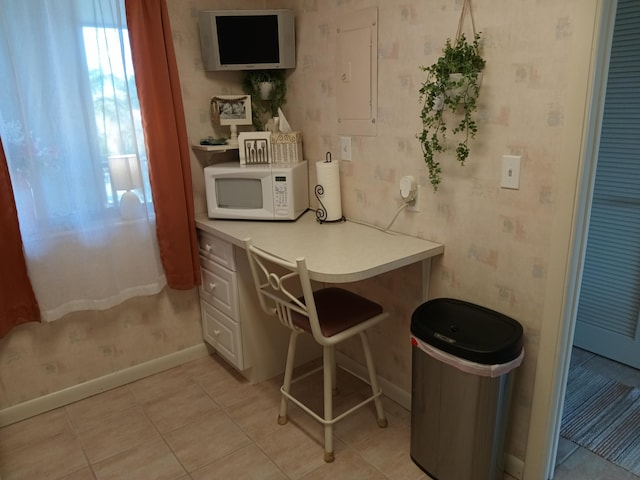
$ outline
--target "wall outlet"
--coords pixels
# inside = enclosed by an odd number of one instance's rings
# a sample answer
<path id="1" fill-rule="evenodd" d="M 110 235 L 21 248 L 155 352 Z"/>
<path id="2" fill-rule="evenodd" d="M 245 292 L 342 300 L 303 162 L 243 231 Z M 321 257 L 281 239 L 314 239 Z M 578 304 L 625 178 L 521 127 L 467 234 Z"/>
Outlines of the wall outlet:
<path id="1" fill-rule="evenodd" d="M 410 176 L 403 176 L 400 180 L 400 196 L 408 206 L 407 207 L 408 211 L 416 212 L 420 212 L 420 187 L 417 183 L 414 177 L 409 175 Z"/>
<path id="2" fill-rule="evenodd" d="M 340 136 L 340 144 L 341 160 L 352 161 L 352 146 L 351 137 Z"/>

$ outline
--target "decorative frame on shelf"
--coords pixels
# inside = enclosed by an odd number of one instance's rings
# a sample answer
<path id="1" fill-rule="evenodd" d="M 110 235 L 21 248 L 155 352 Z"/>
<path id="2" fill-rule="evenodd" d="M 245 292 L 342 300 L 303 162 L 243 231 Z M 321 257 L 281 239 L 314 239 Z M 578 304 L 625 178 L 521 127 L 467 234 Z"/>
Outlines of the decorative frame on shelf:
<path id="1" fill-rule="evenodd" d="M 272 157 L 271 132 L 242 132 L 239 136 L 239 156 L 241 165 L 269 164 L 272 163 Z"/>
<path id="2" fill-rule="evenodd" d="M 211 99 L 210 103 L 211 113 L 211 120 L 214 125 L 230 126 L 231 134 L 228 144 L 234 146 L 238 146 L 237 129 L 237 125 L 252 125 L 251 95 L 214 95 Z"/>

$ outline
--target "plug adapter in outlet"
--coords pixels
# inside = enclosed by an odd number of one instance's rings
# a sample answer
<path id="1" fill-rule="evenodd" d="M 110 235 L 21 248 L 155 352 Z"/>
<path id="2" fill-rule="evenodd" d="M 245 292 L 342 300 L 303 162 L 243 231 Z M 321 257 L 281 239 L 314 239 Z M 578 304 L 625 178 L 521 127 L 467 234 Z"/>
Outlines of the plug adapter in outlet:
<path id="1" fill-rule="evenodd" d="M 418 185 L 416 185 L 415 194 L 415 198 L 413 202 L 407 207 L 407 210 L 411 212 L 420 212 L 421 210 L 421 187 L 418 183 Z"/>

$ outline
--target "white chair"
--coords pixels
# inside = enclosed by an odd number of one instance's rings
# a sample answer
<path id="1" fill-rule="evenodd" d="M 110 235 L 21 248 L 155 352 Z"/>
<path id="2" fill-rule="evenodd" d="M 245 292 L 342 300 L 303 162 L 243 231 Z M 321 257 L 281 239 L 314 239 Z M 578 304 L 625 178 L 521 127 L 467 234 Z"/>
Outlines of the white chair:
<path id="1" fill-rule="evenodd" d="M 375 404 L 378 426 L 384 429 L 387 425 L 380 396 L 382 392 L 379 386 L 366 332 L 371 327 L 388 317 L 381 306 L 359 295 L 340 288 L 330 287 L 313 292 L 304 257 L 294 263 L 283 260 L 253 246 L 249 238 L 245 242 L 254 282 L 262 309 L 270 315 L 277 315 L 281 323 L 291 330 L 283 384 L 281 388 L 282 396 L 278 424 L 287 424 L 287 401 L 292 401 L 324 426 L 324 462 L 334 462 L 333 439 L 333 424 L 373 400 Z M 360 336 L 367 366 L 372 394 L 366 399 L 338 416 L 334 417 L 332 396 L 336 387 L 336 368 L 334 346 L 356 334 Z M 310 333 L 323 348 L 323 366 L 293 380 L 293 371 L 297 338 L 302 332 Z M 324 413 L 323 417 L 314 412 L 291 394 L 291 384 L 319 370 L 323 368 L 324 386 Z"/>

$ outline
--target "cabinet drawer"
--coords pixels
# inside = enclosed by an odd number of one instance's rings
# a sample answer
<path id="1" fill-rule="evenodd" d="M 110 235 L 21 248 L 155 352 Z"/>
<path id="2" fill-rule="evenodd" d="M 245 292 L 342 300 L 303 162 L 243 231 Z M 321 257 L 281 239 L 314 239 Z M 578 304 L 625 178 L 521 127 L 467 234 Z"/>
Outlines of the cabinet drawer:
<path id="1" fill-rule="evenodd" d="M 233 245 L 230 243 L 205 232 L 198 231 L 198 239 L 201 257 L 204 256 L 229 269 L 235 271 L 235 262 L 234 258 Z"/>
<path id="2" fill-rule="evenodd" d="M 244 366 L 241 338 L 241 333 L 239 324 L 234 321 L 211 305 L 205 302 L 201 302 L 201 308 L 203 327 L 203 336 L 206 342 L 213 346 L 218 353 L 239 370 L 243 370 L 249 366 Z"/>
<path id="3" fill-rule="evenodd" d="M 200 257 L 201 267 L 202 282 L 200 286 L 200 293 L 201 299 L 211 304 L 228 316 L 234 319 L 238 319 L 238 308 L 236 278 L 236 273 L 225 268 L 202 256 Z"/>

